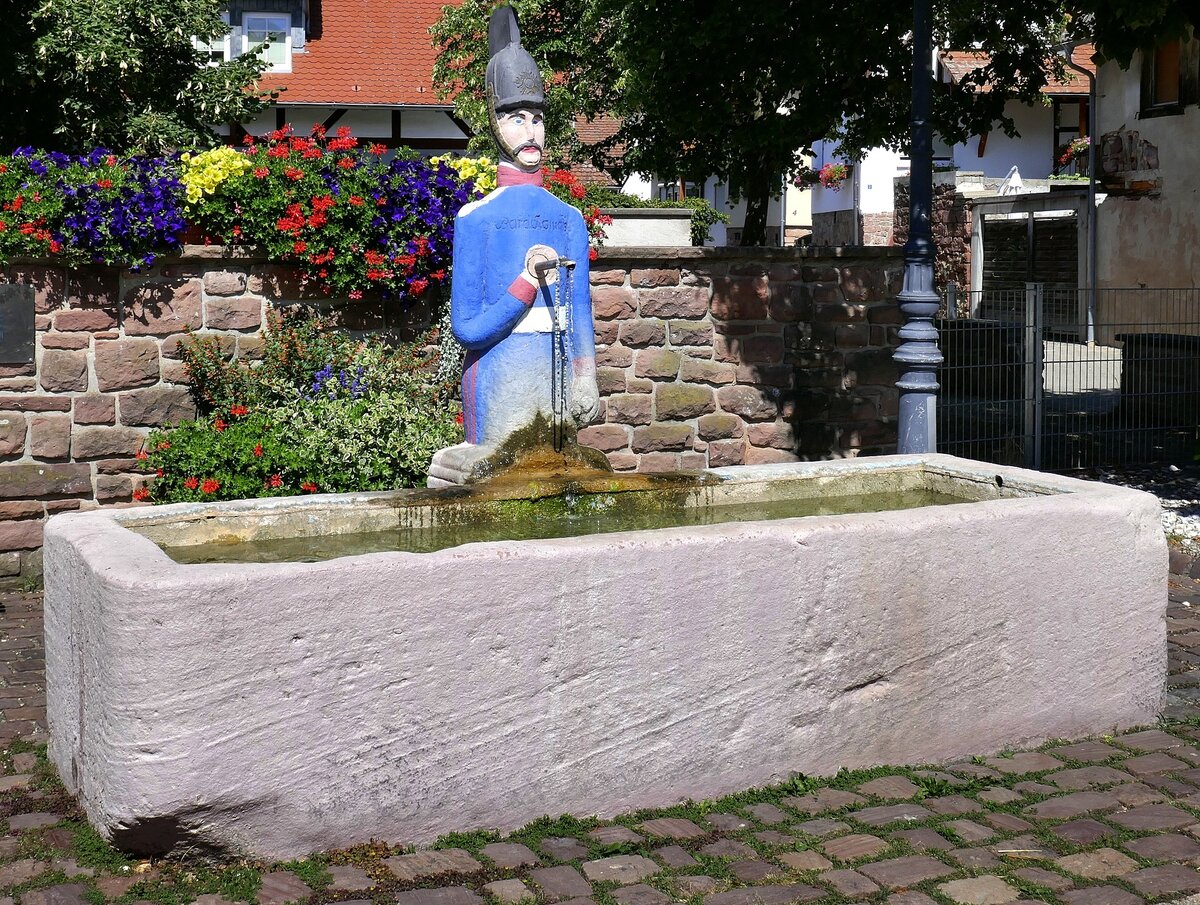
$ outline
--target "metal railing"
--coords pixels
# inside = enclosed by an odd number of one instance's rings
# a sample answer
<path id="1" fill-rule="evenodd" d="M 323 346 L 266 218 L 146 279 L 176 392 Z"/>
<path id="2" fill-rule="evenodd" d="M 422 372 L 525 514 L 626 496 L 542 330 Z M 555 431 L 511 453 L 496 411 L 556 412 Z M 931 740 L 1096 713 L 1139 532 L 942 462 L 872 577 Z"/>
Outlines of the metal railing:
<path id="1" fill-rule="evenodd" d="M 938 322 L 939 343 L 946 361 L 939 373 L 938 451 L 993 462 L 1061 472 L 1098 466 L 1158 462 L 1190 463 L 1196 453 L 1200 410 L 1200 289 L 1074 289 L 1032 282 L 1021 288 L 959 294 L 952 285 L 946 293 L 946 316 Z"/>

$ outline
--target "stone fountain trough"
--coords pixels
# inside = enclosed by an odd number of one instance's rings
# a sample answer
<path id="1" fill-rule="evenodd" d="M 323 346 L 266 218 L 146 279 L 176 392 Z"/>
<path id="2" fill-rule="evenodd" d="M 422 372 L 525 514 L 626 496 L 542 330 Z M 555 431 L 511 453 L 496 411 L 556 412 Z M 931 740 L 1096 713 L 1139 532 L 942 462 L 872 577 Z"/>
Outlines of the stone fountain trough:
<path id="1" fill-rule="evenodd" d="M 149 853 L 192 844 L 282 859 L 374 838 L 415 844 L 473 826 L 512 828 L 546 813 L 600 814 L 710 797 L 789 777 L 885 763 L 930 763 L 1153 722 L 1161 705 L 1165 671 L 1166 548 L 1156 499 L 1142 492 L 935 455 L 715 470 L 705 484 L 650 490 L 676 509 L 712 513 L 745 501 L 766 501 L 776 516 L 852 495 L 950 494 L 951 505 L 718 523 L 543 539 L 469 542 L 429 552 L 372 552 L 313 562 L 176 562 L 201 543 L 209 560 L 301 536 L 317 551 L 366 530 L 413 537 L 430 528 L 487 522 L 516 497 L 544 494 L 537 486 L 486 495 L 420 491 L 57 514 L 47 525 L 45 610 L 50 756 L 98 829 L 124 848 Z M 634 496 L 595 496 L 618 509 Z"/>

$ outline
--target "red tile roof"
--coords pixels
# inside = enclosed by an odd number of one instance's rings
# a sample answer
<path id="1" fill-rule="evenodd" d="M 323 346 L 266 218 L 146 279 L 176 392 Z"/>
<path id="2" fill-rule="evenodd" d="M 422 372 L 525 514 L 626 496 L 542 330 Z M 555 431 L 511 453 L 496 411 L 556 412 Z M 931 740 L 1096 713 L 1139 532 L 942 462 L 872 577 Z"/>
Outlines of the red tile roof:
<path id="1" fill-rule="evenodd" d="M 987 66 L 991 58 L 986 54 L 975 51 L 946 51 L 939 54 L 940 63 L 953 82 L 958 83 L 974 69 Z M 1088 95 L 1088 79 L 1079 73 L 1067 68 L 1063 81 L 1051 77 L 1041 92 L 1048 96 L 1077 95 Z M 1094 45 L 1084 44 L 1074 48 L 1072 52 L 1072 62 L 1094 73 L 1096 68 L 1092 58 L 1095 52 Z M 982 90 L 989 90 L 985 84 Z"/>
<path id="2" fill-rule="evenodd" d="M 285 87 L 278 101 L 284 104 L 362 105 L 404 106 L 409 105 L 449 106 L 437 98 L 430 81 L 436 53 L 428 28 L 438 20 L 442 5 L 455 5 L 461 0 L 319 0 L 321 35 L 306 42 L 305 53 L 293 53 L 291 73 L 265 73 L 260 83 L 265 87 Z"/>
<path id="3" fill-rule="evenodd" d="M 620 121 L 613 117 L 602 115 L 593 120 L 589 121 L 582 117 L 576 117 L 575 122 L 576 135 L 583 144 L 591 144 L 610 137 L 615 134 L 620 127 Z M 598 184 L 608 186 L 619 185 L 612 177 L 589 162 L 571 164 L 570 171 L 584 184 Z M 618 146 L 610 153 L 619 159 L 623 152 L 622 146 Z"/>

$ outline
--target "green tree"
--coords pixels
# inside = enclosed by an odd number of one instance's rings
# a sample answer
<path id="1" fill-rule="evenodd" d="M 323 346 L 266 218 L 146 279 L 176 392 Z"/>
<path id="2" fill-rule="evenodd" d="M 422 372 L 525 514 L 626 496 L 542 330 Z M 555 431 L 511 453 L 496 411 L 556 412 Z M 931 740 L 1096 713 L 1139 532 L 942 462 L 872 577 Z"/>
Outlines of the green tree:
<path id="1" fill-rule="evenodd" d="M 11 0 L 10 27 L 0 54 L 0 152 L 24 145 L 74 152 L 100 145 L 123 151 L 211 146 L 216 141 L 210 123 L 247 120 L 270 103 L 271 93 L 254 87 L 266 65 L 253 53 L 216 66 L 207 66 L 207 55 L 193 47 L 192 36 L 214 40 L 229 30 L 221 19 L 222 0 L 15 0 Z"/>
<path id="2" fill-rule="evenodd" d="M 1200 28 L 1200 5 L 1191 0 L 1080 0 L 1071 9 L 1078 22 L 1077 31 L 1094 36 L 1100 58 L 1113 60 L 1127 68 L 1136 50 L 1150 50 L 1168 40 L 1184 37 L 1192 30 Z"/>

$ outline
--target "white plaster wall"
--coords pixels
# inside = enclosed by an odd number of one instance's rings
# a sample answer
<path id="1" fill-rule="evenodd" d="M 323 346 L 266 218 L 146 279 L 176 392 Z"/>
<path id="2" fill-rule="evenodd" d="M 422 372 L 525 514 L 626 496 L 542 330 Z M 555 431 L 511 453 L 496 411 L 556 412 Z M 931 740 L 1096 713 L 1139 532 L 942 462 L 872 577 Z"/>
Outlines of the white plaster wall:
<path id="1" fill-rule="evenodd" d="M 989 134 L 983 157 L 978 156 L 980 138 L 976 135 L 964 144 L 953 146 L 954 164 L 961 170 L 982 171 L 986 177 L 1004 178 L 1012 166 L 1016 165 L 1023 179 L 1047 179 L 1053 171 L 1053 108 L 1048 104 L 1027 105 L 1012 100 L 1006 107 L 1006 113 L 1012 117 L 1020 134 L 1016 137 L 1010 137 L 997 127 Z"/>
<path id="2" fill-rule="evenodd" d="M 402 139 L 420 138 L 425 139 L 462 139 L 462 133 L 444 111 L 418 108 L 401 110 Z M 346 113 L 336 122 L 333 129 L 345 126 L 350 128 L 356 137 L 369 138 L 386 138 L 391 136 L 392 128 L 391 108 L 365 106 L 346 108 Z M 298 134 L 306 135 L 313 124 L 323 122 L 338 108 L 317 106 L 284 106 L 287 120 Z M 244 126 L 247 132 L 260 137 L 276 129 L 276 110 L 272 107 Z"/>
<path id="3" fill-rule="evenodd" d="M 1154 197 L 1107 197 L 1097 211 L 1098 277 L 1101 288 L 1126 287 L 1191 288 L 1200 286 L 1200 106 L 1186 106 L 1182 115 L 1139 118 L 1141 57 L 1140 53 L 1126 72 L 1114 63 L 1105 64 L 1099 72 L 1099 134 L 1119 129 L 1136 130 L 1143 139 L 1158 147 L 1160 170 L 1146 173 L 1147 178 L 1162 177 L 1161 195 Z M 1103 315 L 1121 323 L 1154 323 L 1180 319 L 1180 313 L 1155 304 L 1151 299 L 1130 299 Z M 1199 330 L 1193 322 L 1186 333 Z M 1187 315 L 1182 319 L 1192 322 L 1196 319 Z"/>
<path id="4" fill-rule="evenodd" d="M 57 514 L 45 527 L 45 628 L 50 757 L 96 827 L 127 845 L 137 829 L 178 830 L 177 845 L 204 844 L 282 859 L 377 838 L 392 843 L 422 843 L 450 830 L 515 827 L 546 813 L 611 816 L 627 810 L 709 798 L 788 777 L 889 763 L 932 763 L 1153 722 L 1161 706 L 1165 674 L 1166 547 L 1156 498 L 1141 492 L 932 455 L 923 459 L 981 482 L 1058 489 L 1050 495 L 908 510 L 624 533 L 543 541 L 475 543 L 430 554 L 381 553 L 314 563 L 179 566 L 147 539 L 120 526 L 137 511 Z M 874 459 L 718 471 L 727 478 L 882 469 L 913 458 Z M 341 497 L 219 505 L 306 508 L 311 520 Z"/>

